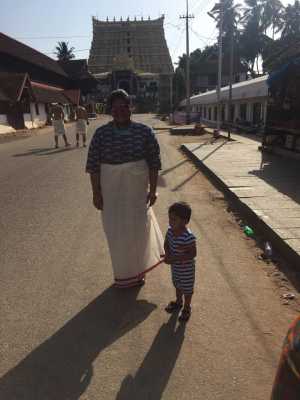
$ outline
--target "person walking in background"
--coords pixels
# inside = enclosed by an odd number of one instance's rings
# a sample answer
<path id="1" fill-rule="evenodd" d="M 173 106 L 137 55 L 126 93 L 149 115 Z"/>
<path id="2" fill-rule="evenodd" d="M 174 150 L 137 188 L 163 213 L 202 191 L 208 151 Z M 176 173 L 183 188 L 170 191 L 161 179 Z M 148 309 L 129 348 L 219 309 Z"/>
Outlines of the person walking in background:
<path id="1" fill-rule="evenodd" d="M 156 202 L 157 196 L 156 192 L 157 186 L 158 172 L 161 167 L 160 148 L 153 131 L 149 126 L 131 121 L 130 98 L 124 90 L 117 90 L 111 93 L 109 106 L 114 120 L 97 129 L 93 137 L 89 148 L 86 168 L 86 172 L 90 174 L 93 196 L 93 202 L 96 209 L 101 210 L 104 230 L 108 241 L 116 287 L 125 288 L 144 284 L 144 275 L 146 270 L 161 262 L 163 255 L 163 238 L 151 206 Z"/>
<path id="2" fill-rule="evenodd" d="M 76 146 L 79 147 L 79 142 L 80 136 L 82 136 L 83 146 L 84 147 L 86 147 L 87 127 L 88 124 L 89 126 L 88 114 L 85 108 L 81 105 L 79 105 L 76 109 L 76 121 L 77 119 L 76 126 Z"/>
<path id="3" fill-rule="evenodd" d="M 55 142 L 55 148 L 59 148 L 58 141 L 58 137 L 62 135 L 66 147 L 69 147 L 70 145 L 68 142 L 66 135 L 64 123 L 64 117 L 65 117 L 62 105 L 60 104 L 54 104 L 52 107 L 51 111 L 52 123 L 54 128 Z"/>
<path id="4" fill-rule="evenodd" d="M 169 314 L 180 310 L 183 305 L 183 296 L 184 298 L 184 307 L 179 318 L 180 321 L 185 322 L 189 320 L 191 313 L 191 301 L 194 289 L 195 275 L 196 239 L 192 232 L 187 227 L 191 217 L 191 208 L 186 202 L 176 202 L 169 209 L 169 228 L 166 234 L 164 247 L 165 251 L 165 258 L 164 262 L 171 265 L 171 271 L 173 284 L 176 290 L 176 301 L 171 301 L 165 309 Z"/>

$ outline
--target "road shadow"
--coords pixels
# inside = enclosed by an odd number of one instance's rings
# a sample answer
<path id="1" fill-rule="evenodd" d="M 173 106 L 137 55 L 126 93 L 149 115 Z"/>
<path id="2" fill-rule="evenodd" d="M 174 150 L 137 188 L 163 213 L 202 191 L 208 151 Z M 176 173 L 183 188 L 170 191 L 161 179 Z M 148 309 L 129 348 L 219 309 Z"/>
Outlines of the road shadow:
<path id="1" fill-rule="evenodd" d="M 155 305 L 146 301 L 137 299 L 139 289 L 120 290 L 110 287 L 88 305 L 51 337 L 30 353 L 27 357 L 0 379 L 0 398 L 4 400 L 72 400 L 79 399 L 86 389 L 93 378 L 93 361 L 98 357 L 99 353 L 147 318 L 156 307 Z"/>
<path id="2" fill-rule="evenodd" d="M 167 169 L 165 169 L 161 172 L 160 176 L 163 176 L 173 171 L 184 164 L 190 162 L 190 160 L 188 159 L 184 159 L 182 160 L 173 166 Z"/>
<path id="3" fill-rule="evenodd" d="M 157 185 L 160 187 L 167 187 L 167 184 L 165 178 L 163 176 L 159 175 L 158 178 Z"/>
<path id="4" fill-rule="evenodd" d="M 179 355 L 184 339 L 185 328 L 184 324 L 176 326 L 178 313 L 172 315 L 167 323 L 162 325 L 152 344 L 152 345 L 142 363 L 135 376 L 127 375 L 124 379 L 115 400 L 139 400 L 144 399 L 153 400 L 157 400 L 161 399 Z"/>
<path id="5" fill-rule="evenodd" d="M 73 147 L 68 147 L 58 148 L 50 147 L 48 148 L 43 148 L 31 149 L 24 153 L 14 154 L 13 157 L 19 157 L 34 156 L 42 156 L 49 155 L 66 152 L 66 151 L 75 150 L 75 148 Z"/>
<path id="6" fill-rule="evenodd" d="M 193 174 L 185 179 L 179 184 L 175 186 L 175 187 L 170 190 L 173 192 L 174 192 L 178 191 L 189 182 L 197 175 L 200 174 L 200 170 L 196 170 Z"/>
<path id="7" fill-rule="evenodd" d="M 249 174 L 254 175 L 263 180 L 270 185 L 280 192 L 286 195 L 292 199 L 300 205 L 300 182 L 299 178 L 300 172 L 300 165 L 298 160 L 290 159 L 270 154 L 262 153 L 260 168 L 255 170 L 250 171 Z"/>

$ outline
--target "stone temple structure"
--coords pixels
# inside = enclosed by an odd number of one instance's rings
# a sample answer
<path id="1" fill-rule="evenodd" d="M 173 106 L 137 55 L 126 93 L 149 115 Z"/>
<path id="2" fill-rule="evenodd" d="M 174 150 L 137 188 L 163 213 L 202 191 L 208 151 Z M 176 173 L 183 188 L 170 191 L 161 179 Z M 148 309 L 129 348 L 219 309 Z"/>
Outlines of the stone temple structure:
<path id="1" fill-rule="evenodd" d="M 153 20 L 130 20 L 108 21 L 103 21 L 93 18 L 93 39 L 89 59 L 89 70 L 99 82 L 98 89 L 98 101 L 104 101 L 112 90 L 120 88 L 125 89 L 132 97 L 137 110 L 141 112 L 152 111 L 169 112 L 171 107 L 173 67 L 166 41 L 164 31 L 164 17 Z"/>

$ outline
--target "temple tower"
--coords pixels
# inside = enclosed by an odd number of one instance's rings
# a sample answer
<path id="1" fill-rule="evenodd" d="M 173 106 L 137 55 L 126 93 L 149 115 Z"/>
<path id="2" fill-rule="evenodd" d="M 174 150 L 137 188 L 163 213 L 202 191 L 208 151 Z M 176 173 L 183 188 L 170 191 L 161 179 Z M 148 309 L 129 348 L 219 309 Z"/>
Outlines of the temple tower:
<path id="1" fill-rule="evenodd" d="M 153 20 L 134 20 L 104 21 L 93 18 L 93 37 L 89 59 L 89 70 L 99 81 L 104 93 L 120 87 L 126 89 L 131 95 L 135 97 L 138 104 L 147 103 L 152 104 L 156 103 L 157 111 L 165 112 L 169 111 L 170 103 L 170 85 L 174 70 L 165 37 L 164 28 L 164 17 Z"/>

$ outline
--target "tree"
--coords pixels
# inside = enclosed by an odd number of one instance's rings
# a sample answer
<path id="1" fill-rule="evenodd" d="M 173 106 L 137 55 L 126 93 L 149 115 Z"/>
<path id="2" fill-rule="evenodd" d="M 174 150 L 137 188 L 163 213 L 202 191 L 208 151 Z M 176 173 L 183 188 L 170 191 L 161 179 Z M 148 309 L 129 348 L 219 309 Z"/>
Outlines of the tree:
<path id="1" fill-rule="evenodd" d="M 185 73 L 183 69 L 179 67 L 175 69 L 175 73 L 173 79 L 173 89 L 174 87 L 173 96 L 173 103 L 176 109 L 181 100 L 183 100 L 186 96 L 185 77 Z"/>
<path id="2" fill-rule="evenodd" d="M 242 8 L 241 4 L 234 4 L 234 0 L 224 0 L 222 4 L 223 8 L 223 23 L 222 27 L 223 35 L 223 42 L 225 46 L 229 44 L 231 35 L 232 33 L 236 38 L 238 35 L 238 29 L 241 18 L 241 12 Z M 216 20 L 217 24 L 217 28 L 220 28 L 221 7 L 221 3 L 216 3 L 215 5 L 209 14 L 211 16 Z"/>
<path id="3" fill-rule="evenodd" d="M 275 40 L 275 33 L 278 33 L 282 29 L 283 21 L 283 16 L 285 8 L 284 7 L 280 0 L 261 0 L 262 13 L 261 20 L 263 30 L 267 35 L 267 31 L 270 27 L 272 30 L 272 39 Z"/>
<path id="4" fill-rule="evenodd" d="M 300 4 L 298 0 L 292 5 L 288 5 L 284 10 L 282 14 L 282 18 L 281 37 L 265 47 L 263 56 L 264 60 L 264 70 L 270 72 L 289 62 L 294 58 L 300 56 Z"/>
<path id="5" fill-rule="evenodd" d="M 242 22 L 243 26 L 240 39 L 240 54 L 247 65 L 251 76 L 254 77 L 259 73 L 259 60 L 265 47 L 269 42 L 270 38 L 268 38 L 265 32 L 266 30 L 263 19 L 263 4 L 258 0 L 245 0 L 246 7 L 244 9 L 244 17 Z"/>
<path id="6" fill-rule="evenodd" d="M 75 58 L 74 51 L 74 47 L 69 47 L 69 43 L 68 42 L 60 41 L 62 42 L 58 42 L 58 44 L 55 49 L 56 51 L 55 53 L 59 61 L 68 61 L 74 58 Z"/>
<path id="7" fill-rule="evenodd" d="M 298 0 L 295 0 L 294 4 L 292 5 L 288 5 L 285 9 L 282 18 L 282 31 L 281 38 L 294 37 L 292 36 L 299 38 L 300 36 L 300 4 Z"/>

